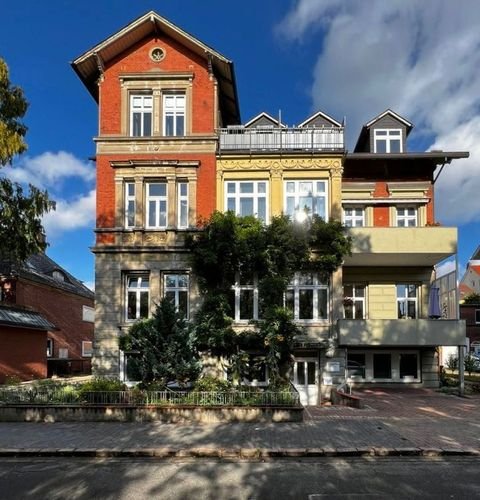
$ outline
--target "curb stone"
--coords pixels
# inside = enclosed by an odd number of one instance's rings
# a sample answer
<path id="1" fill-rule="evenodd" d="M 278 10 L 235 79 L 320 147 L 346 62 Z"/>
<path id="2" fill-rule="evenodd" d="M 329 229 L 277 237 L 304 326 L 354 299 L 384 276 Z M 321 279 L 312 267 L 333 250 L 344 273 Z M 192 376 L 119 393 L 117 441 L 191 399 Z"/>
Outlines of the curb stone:
<path id="1" fill-rule="evenodd" d="M 395 448 L 375 447 L 353 448 L 224 448 L 201 447 L 188 449 L 162 448 L 144 448 L 122 449 L 118 448 L 106 449 L 75 448 L 41 449 L 32 448 L 12 449 L 0 449 L 0 457 L 86 457 L 99 458 L 138 457 L 164 459 L 174 458 L 262 459 L 279 458 L 288 458 L 341 457 L 364 457 L 368 456 L 383 457 L 415 456 L 420 457 L 463 456 L 480 457 L 480 449 L 468 448 Z"/>

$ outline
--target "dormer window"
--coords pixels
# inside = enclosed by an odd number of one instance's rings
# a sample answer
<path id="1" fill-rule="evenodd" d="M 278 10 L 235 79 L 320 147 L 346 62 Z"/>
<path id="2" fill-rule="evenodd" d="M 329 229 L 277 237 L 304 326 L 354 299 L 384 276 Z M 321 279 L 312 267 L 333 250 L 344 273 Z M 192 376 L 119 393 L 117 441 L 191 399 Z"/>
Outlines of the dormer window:
<path id="1" fill-rule="evenodd" d="M 61 271 L 55 270 L 54 272 L 53 270 L 52 276 L 54 279 L 60 282 L 64 282 L 65 280 L 65 276 Z"/>
<path id="2" fill-rule="evenodd" d="M 374 153 L 402 153 L 402 133 L 401 129 L 374 129 Z"/>

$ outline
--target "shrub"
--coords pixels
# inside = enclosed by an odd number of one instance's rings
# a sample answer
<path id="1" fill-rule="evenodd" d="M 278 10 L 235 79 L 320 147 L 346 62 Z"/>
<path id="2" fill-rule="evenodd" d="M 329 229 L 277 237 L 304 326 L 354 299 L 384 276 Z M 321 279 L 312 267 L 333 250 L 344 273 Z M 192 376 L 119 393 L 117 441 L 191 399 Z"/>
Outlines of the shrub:
<path id="1" fill-rule="evenodd" d="M 458 358 L 454 354 L 450 354 L 447 359 L 446 364 L 447 368 L 452 371 L 457 370 L 458 366 Z"/>
<path id="2" fill-rule="evenodd" d="M 221 379 L 211 376 L 204 376 L 197 380 L 193 388 L 193 392 L 226 392 L 232 390 L 232 384 L 227 380 Z"/>
<path id="3" fill-rule="evenodd" d="M 15 385 L 19 385 L 22 381 L 18 376 L 14 375 L 10 375 L 5 378 L 4 385 L 12 386 Z"/>

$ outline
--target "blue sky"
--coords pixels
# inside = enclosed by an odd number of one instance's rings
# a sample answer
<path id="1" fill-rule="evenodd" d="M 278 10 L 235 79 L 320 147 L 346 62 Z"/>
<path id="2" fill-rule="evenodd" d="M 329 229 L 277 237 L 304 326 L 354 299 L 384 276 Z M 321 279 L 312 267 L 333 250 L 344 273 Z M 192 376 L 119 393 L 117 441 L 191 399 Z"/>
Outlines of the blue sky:
<path id="1" fill-rule="evenodd" d="M 480 107 L 480 4 L 475 0 L 462 0 L 460 9 L 455 2 L 440 0 L 372 0 L 368 2 L 339 0 L 243 0 L 239 3 L 220 0 L 114 0 L 91 1 L 65 0 L 25 0 L 2 4 L 2 29 L 0 33 L 0 56 L 8 62 L 12 82 L 23 87 L 30 104 L 27 117 L 29 149 L 6 174 L 22 182 L 28 181 L 45 188 L 58 203 L 57 211 L 45 219 L 50 256 L 81 280 L 92 284 L 94 277 L 93 256 L 88 248 L 93 244 L 94 208 L 94 164 L 88 160 L 94 155 L 93 137 L 97 132 L 97 106 L 70 66 L 70 61 L 145 12 L 154 10 L 234 61 L 243 122 L 264 110 L 276 116 L 281 109 L 282 121 L 292 126 L 319 109 L 340 120 L 347 116 L 347 141 L 351 149 L 363 124 L 389 106 L 416 125 L 410 137 L 409 150 L 445 149 L 450 151 L 469 150 L 472 158 L 447 166 L 437 184 L 436 218 L 445 225 L 459 225 L 459 260 L 462 267 L 480 243 Z"/>

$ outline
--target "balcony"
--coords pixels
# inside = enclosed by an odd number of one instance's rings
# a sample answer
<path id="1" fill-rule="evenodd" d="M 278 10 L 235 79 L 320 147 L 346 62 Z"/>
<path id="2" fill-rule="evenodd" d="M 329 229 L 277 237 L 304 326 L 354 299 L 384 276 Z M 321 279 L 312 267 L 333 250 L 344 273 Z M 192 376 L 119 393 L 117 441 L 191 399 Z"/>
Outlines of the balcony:
<path id="1" fill-rule="evenodd" d="M 372 320 L 350 320 L 340 319 L 337 324 L 339 346 L 384 346 L 388 347 L 401 346 L 456 346 L 465 344 L 465 320 L 396 319 L 382 320 L 378 319 Z"/>
<path id="2" fill-rule="evenodd" d="M 345 257 L 345 265 L 352 266 L 432 266 L 457 252 L 457 229 L 445 227 L 355 227 L 348 230 L 353 239 L 352 256 Z"/>
<path id="3" fill-rule="evenodd" d="M 223 128 L 219 130 L 219 146 L 220 152 L 225 151 L 247 151 L 252 152 L 285 151 L 292 152 L 296 151 L 335 152 L 344 152 L 344 131 L 343 127 L 308 128 L 255 128 L 249 129 L 242 126 L 232 126 L 227 128 Z"/>

